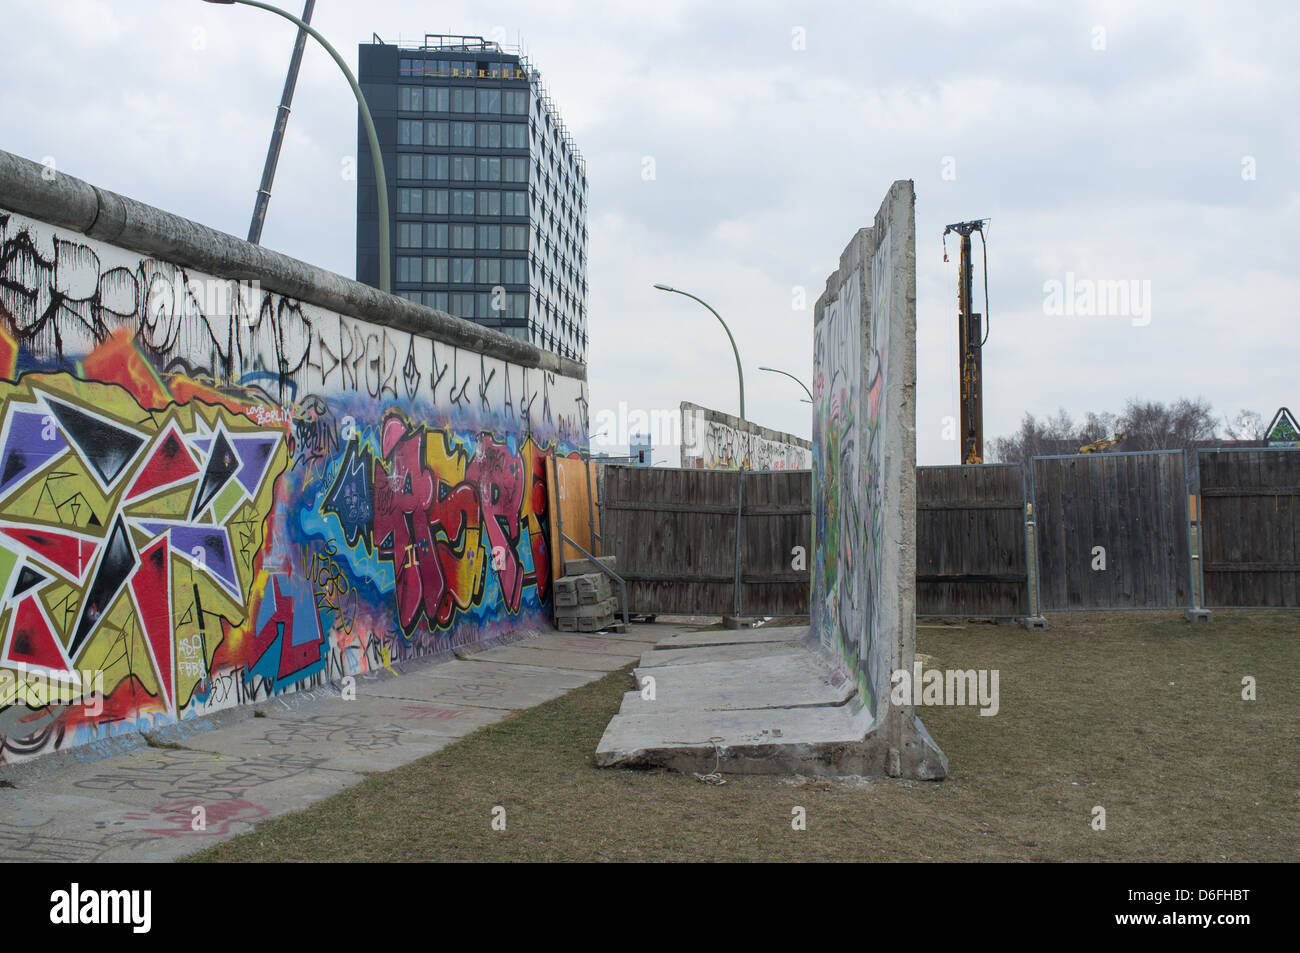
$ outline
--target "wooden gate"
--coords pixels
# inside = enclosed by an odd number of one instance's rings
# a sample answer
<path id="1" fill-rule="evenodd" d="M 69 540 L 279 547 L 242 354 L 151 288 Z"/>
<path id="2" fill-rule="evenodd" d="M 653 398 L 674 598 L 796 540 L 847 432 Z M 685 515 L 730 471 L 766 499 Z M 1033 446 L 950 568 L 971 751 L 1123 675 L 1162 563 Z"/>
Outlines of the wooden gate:
<path id="1" fill-rule="evenodd" d="M 1203 602 L 1206 607 L 1300 607 L 1300 450 L 1293 449 L 1197 450 L 1195 468 L 1199 486 L 1200 514 L 1199 528 L 1201 553 Z"/>
<path id="2" fill-rule="evenodd" d="M 1041 610 L 1186 608 L 1192 606 L 1186 461 L 1183 451 L 1146 452 L 1034 457 L 1031 462 L 1032 495 L 1037 543 L 1037 572 L 1040 588 Z"/>

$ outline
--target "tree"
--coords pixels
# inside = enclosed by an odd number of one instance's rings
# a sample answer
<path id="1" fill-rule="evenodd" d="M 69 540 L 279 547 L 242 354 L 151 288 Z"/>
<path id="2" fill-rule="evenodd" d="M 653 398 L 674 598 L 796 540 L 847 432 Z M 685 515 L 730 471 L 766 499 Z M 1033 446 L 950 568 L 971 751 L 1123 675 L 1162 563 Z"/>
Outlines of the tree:
<path id="1" fill-rule="evenodd" d="M 1126 434 L 1126 439 L 1113 449 L 1139 450 L 1190 449 L 1199 441 L 1213 440 L 1217 423 L 1206 400 L 1181 398 L 1171 405 L 1134 398 L 1129 400 L 1122 414 L 1088 412 L 1081 423 L 1076 424 L 1064 409 L 1059 409 L 1056 415 L 1040 422 L 1026 412 L 1017 434 L 988 441 L 988 457 L 993 462 L 1023 462 L 1034 456 L 1076 452 L 1080 447 L 1120 433 Z M 1235 439 L 1231 428 L 1228 437 Z"/>
<path id="2" fill-rule="evenodd" d="M 1198 442 L 1214 439 L 1216 422 L 1209 403 L 1200 398 L 1193 400 L 1181 398 L 1169 407 L 1160 402 L 1145 401 L 1130 399 L 1118 423 L 1119 429 L 1127 434 L 1124 450 L 1155 450 L 1190 449 Z"/>

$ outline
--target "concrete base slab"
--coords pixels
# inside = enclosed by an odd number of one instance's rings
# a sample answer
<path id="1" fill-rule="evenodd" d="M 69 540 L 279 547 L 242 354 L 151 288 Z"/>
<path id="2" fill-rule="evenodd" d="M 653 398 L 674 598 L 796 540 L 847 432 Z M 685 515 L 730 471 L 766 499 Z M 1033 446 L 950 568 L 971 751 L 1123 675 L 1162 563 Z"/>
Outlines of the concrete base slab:
<path id="1" fill-rule="evenodd" d="M 1020 626 L 1029 630 L 1037 630 L 1044 631 L 1049 629 L 1048 621 L 1043 616 L 1034 616 L 1030 617 L 1024 617 L 1017 620 Z"/>
<path id="2" fill-rule="evenodd" d="M 609 722 L 596 751 L 596 763 L 604 767 L 662 767 L 684 772 L 763 773 L 799 773 L 827 776 L 861 774 L 936 779 L 946 776 L 948 762 L 910 710 L 886 709 L 878 721 L 857 699 L 854 684 L 840 678 L 821 656 L 800 644 L 757 643 L 654 650 L 647 657 L 670 653 L 679 660 L 671 664 L 639 666 L 634 672 L 635 689 L 625 694 L 619 713 Z M 654 678 L 652 700 L 645 691 L 650 677 Z M 786 630 L 802 637 L 803 629 Z M 754 653 L 760 646 L 773 651 Z"/>
<path id="3" fill-rule="evenodd" d="M 639 686 L 642 675 L 655 678 L 655 700 L 642 700 L 638 692 L 635 700 L 625 699 L 621 713 L 636 714 L 642 711 L 683 710 L 691 711 L 798 708 L 844 705 L 854 696 L 856 690 L 852 681 L 835 679 L 821 659 L 805 649 L 796 654 L 760 656 L 742 660 L 688 662 L 635 671 Z"/>
<path id="4" fill-rule="evenodd" d="M 805 651 L 798 642 L 770 642 L 747 645 L 728 645 L 664 649 L 656 647 L 643 651 L 639 664 L 641 668 L 647 668 L 686 663 L 722 661 L 735 661 L 765 656 L 790 655 Z"/>
<path id="5" fill-rule="evenodd" d="M 656 647 L 663 649 L 704 646 L 729 645 L 745 645 L 768 642 L 801 642 L 807 635 L 808 627 L 771 627 L 743 630 L 714 630 L 699 632 L 686 632 L 678 633 L 661 640 Z"/>
<path id="6" fill-rule="evenodd" d="M 1212 614 L 1211 610 L 1200 608 L 1185 610 L 1185 617 L 1187 621 L 1192 623 L 1203 622 L 1207 623 L 1212 621 Z"/>

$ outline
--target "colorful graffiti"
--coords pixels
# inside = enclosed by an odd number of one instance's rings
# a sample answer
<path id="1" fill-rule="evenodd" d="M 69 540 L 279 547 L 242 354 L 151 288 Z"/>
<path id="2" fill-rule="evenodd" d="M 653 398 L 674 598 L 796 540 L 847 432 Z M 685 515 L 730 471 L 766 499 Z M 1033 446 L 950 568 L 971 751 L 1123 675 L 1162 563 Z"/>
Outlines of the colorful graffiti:
<path id="1" fill-rule="evenodd" d="M 573 454 L 587 426 L 584 383 L 346 317 L 268 292 L 246 290 L 0 211 L 0 763 L 322 683 L 408 658 L 550 624 L 545 459 L 551 453 Z"/>
<path id="2" fill-rule="evenodd" d="M 889 373 L 892 246 L 888 229 L 872 252 L 873 232 L 864 229 L 853 241 L 867 246 L 855 248 L 856 267 L 847 274 L 839 271 L 828 284 L 828 292 L 817 305 L 814 332 L 814 412 L 812 460 L 814 497 L 812 632 L 823 647 L 837 654 L 854 674 L 862 700 L 877 715 L 879 696 L 888 674 L 889 647 L 879 637 L 891 628 L 886 613 L 897 604 L 886 587 L 882 566 L 889 542 L 885 535 L 885 447 L 889 417 L 884 406 Z"/>

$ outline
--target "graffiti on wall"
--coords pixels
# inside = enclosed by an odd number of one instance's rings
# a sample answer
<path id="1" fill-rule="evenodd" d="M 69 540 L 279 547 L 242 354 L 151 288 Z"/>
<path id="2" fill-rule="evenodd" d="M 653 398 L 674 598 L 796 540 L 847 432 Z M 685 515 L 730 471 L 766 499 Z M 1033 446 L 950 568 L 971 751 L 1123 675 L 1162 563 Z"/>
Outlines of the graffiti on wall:
<path id="1" fill-rule="evenodd" d="M 889 651 L 880 635 L 887 630 L 888 599 L 882 598 L 885 508 L 884 489 L 885 443 L 888 418 L 885 407 L 888 377 L 891 252 L 889 231 L 873 255 L 869 289 L 861 266 L 840 282 L 835 297 L 820 303 L 815 328 L 813 458 L 814 511 L 812 629 L 823 647 L 836 653 L 854 674 L 862 698 L 874 715 L 878 713 L 878 694 Z"/>
<path id="2" fill-rule="evenodd" d="M 545 456 L 574 453 L 587 426 L 584 383 L 354 319 L 269 292 L 216 280 L 0 211 L 0 763 L 318 684 L 401 660 L 550 623 Z"/>
<path id="3" fill-rule="evenodd" d="M 766 429 L 750 426 L 740 427 L 711 417 L 712 412 L 688 403 L 682 403 L 682 465 L 689 468 L 718 469 L 776 470 L 809 469 L 811 465 L 811 448 L 802 444 L 775 439 L 766 435 Z"/>

